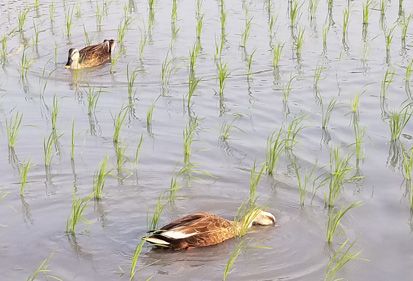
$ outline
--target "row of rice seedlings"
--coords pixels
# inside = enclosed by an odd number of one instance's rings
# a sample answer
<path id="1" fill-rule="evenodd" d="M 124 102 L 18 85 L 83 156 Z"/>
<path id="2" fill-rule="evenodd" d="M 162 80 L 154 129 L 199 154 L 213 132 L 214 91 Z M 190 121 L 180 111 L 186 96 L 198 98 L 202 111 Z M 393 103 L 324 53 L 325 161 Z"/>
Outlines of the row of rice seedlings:
<path id="1" fill-rule="evenodd" d="M 249 18 L 247 13 L 245 20 L 245 23 L 244 30 L 241 35 L 241 42 L 240 46 L 244 48 L 246 48 L 248 39 L 249 39 L 250 34 L 251 30 L 251 26 L 253 18 Z"/>
<path id="2" fill-rule="evenodd" d="M 66 34 L 69 39 L 70 39 L 72 33 L 73 15 L 74 11 L 74 7 L 70 8 L 70 6 L 65 13 L 65 20 Z"/>
<path id="3" fill-rule="evenodd" d="M 29 9 L 27 8 L 22 9 L 24 10 L 19 11 L 18 18 L 18 30 L 19 32 L 23 32 L 25 23 L 26 23 L 28 12 L 29 14 Z"/>
<path id="4" fill-rule="evenodd" d="M 183 138 L 184 158 L 184 167 L 190 167 L 191 165 L 190 159 L 191 157 L 191 148 L 195 132 L 198 126 L 198 122 L 197 118 L 193 118 L 195 119 L 190 119 L 189 123 L 185 128 L 183 132 Z"/>
<path id="5" fill-rule="evenodd" d="M 19 166 L 20 182 L 20 196 L 24 196 L 25 188 L 27 184 L 27 179 L 28 173 L 30 170 L 32 164 L 30 160 L 25 162 L 24 162 Z"/>
<path id="6" fill-rule="evenodd" d="M 352 170 L 350 163 L 351 155 L 349 155 L 342 157 L 338 148 L 337 147 L 330 150 L 330 164 L 329 162 L 330 169 L 330 173 L 325 180 L 328 180 L 328 194 L 325 199 L 325 203 L 328 208 L 331 208 L 335 206 L 335 203 L 339 196 L 342 190 L 344 183 L 354 179 L 354 177 L 350 177 L 349 175 Z"/>
<path id="7" fill-rule="evenodd" d="M 259 184 L 261 177 L 263 174 L 265 170 L 267 170 L 265 162 L 257 172 L 256 168 L 256 164 L 254 161 L 254 164 L 250 172 L 250 176 L 249 193 L 249 205 L 251 206 L 255 206 L 256 201 L 257 197 L 257 188 Z"/>
<path id="8" fill-rule="evenodd" d="M 135 276 L 136 272 L 136 268 L 139 257 L 143 249 L 143 245 L 145 244 L 145 240 L 143 239 L 141 239 L 139 243 L 137 245 L 134 251 L 134 253 L 131 260 L 131 266 L 129 274 L 129 280 L 133 280 Z"/>
<path id="9" fill-rule="evenodd" d="M 242 252 L 242 251 L 245 246 L 243 241 L 240 241 L 233 250 L 230 255 L 225 267 L 223 275 L 223 281 L 225 281 L 228 279 L 229 275 L 230 274 L 237 259 Z"/>
<path id="10" fill-rule="evenodd" d="M 109 171 L 107 171 L 107 165 L 108 157 L 106 156 L 101 162 L 99 165 L 99 170 L 95 173 L 93 183 L 93 198 L 97 200 L 101 200 L 103 197 L 103 189 L 105 185 L 106 178 L 109 173 Z"/>
<path id="11" fill-rule="evenodd" d="M 115 145 L 119 144 L 120 132 L 126 118 L 127 112 L 126 108 L 122 108 L 118 114 L 117 114 L 115 119 L 114 122 L 114 126 L 113 141 Z"/>
<path id="12" fill-rule="evenodd" d="M 273 176 L 275 173 L 279 159 L 285 147 L 285 141 L 281 138 L 282 136 L 282 128 L 280 128 L 278 132 L 274 131 L 268 138 L 267 140 L 266 151 L 266 162 L 265 160 L 266 166 L 266 171 L 268 175 Z"/>
<path id="13" fill-rule="evenodd" d="M 7 60 L 8 53 L 7 48 L 7 42 L 8 38 L 7 35 L 4 34 L 1 39 L 0 41 L 1 43 L 0 58 L 0 62 L 3 64 L 5 64 Z"/>
<path id="14" fill-rule="evenodd" d="M 316 18 L 317 8 L 318 10 L 319 2 L 321 0 L 310 0 L 309 3 L 309 11 L 310 19 L 312 20 Z"/>
<path id="15" fill-rule="evenodd" d="M 348 206 L 339 210 L 335 210 L 331 209 L 328 212 L 328 219 L 326 231 L 326 240 L 329 245 L 333 242 L 333 239 L 338 227 L 341 226 L 341 221 L 347 212 L 354 208 L 361 206 L 361 202 L 355 202 L 353 203 L 352 203 Z"/>
<path id="16" fill-rule="evenodd" d="M 72 205 L 71 212 L 68 219 L 67 218 L 66 227 L 66 233 L 73 235 L 75 235 L 77 226 L 80 221 L 86 221 L 83 214 L 88 204 L 92 197 L 89 195 L 82 198 L 77 198 L 75 194 L 73 194 L 72 199 Z"/>
<path id="17" fill-rule="evenodd" d="M 340 280 L 336 278 L 337 273 L 349 262 L 353 260 L 360 259 L 359 257 L 361 253 L 360 251 L 356 252 L 350 252 L 354 245 L 354 242 L 349 244 L 349 243 L 348 239 L 346 241 L 342 243 L 331 258 L 326 268 L 326 274 L 325 281 L 327 281 Z"/>
<path id="18" fill-rule="evenodd" d="M 302 123 L 305 117 L 303 116 L 296 116 L 287 126 L 287 128 L 285 133 L 284 144 L 286 150 L 288 150 L 292 151 L 297 142 L 297 137 L 303 128 L 303 127 Z"/>
<path id="19" fill-rule="evenodd" d="M 321 103 L 322 109 L 322 129 L 326 130 L 331 117 L 332 111 L 333 111 L 336 104 L 336 99 L 334 98 L 332 98 L 328 104 L 327 108 L 325 110 L 323 103 Z"/>
<path id="20" fill-rule="evenodd" d="M 93 87 L 88 87 L 87 97 L 87 101 L 88 115 L 91 116 L 95 114 L 97 103 L 99 99 L 101 94 L 101 90 L 95 92 L 95 88 Z"/>
<path id="21" fill-rule="evenodd" d="M 60 110 L 59 108 L 59 104 L 56 96 L 54 96 L 53 101 L 51 115 L 51 120 L 52 132 L 56 133 L 57 131 L 57 118 Z"/>
<path id="22" fill-rule="evenodd" d="M 410 106 L 405 106 L 402 110 L 398 112 L 394 111 L 389 113 L 389 122 L 391 137 L 391 141 L 395 141 L 399 139 L 402 132 L 412 116 L 413 112 Z"/>
<path id="23" fill-rule="evenodd" d="M 7 118 L 5 121 L 7 138 L 8 138 L 8 145 L 9 149 L 14 149 L 20 131 L 20 127 L 22 122 L 23 114 L 18 112 L 17 111 L 15 115 L 14 113 L 8 122 Z"/>
<path id="24" fill-rule="evenodd" d="M 284 45 L 283 43 L 279 43 L 274 46 L 273 45 L 272 51 L 273 55 L 272 60 L 272 65 L 274 69 L 278 69 L 279 67 L 279 63 L 282 55 L 283 47 L 284 49 Z"/>

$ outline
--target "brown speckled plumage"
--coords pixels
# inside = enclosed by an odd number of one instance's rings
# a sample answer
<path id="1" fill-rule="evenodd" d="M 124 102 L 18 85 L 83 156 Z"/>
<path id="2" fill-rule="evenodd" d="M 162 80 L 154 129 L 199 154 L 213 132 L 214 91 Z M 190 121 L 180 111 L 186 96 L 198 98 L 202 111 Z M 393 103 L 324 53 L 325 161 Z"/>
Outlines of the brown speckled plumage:
<path id="1" fill-rule="evenodd" d="M 152 232 L 146 239 L 147 241 L 156 245 L 157 246 L 180 250 L 199 247 L 204 247 L 218 244 L 226 240 L 233 238 L 239 234 L 240 228 L 240 222 L 228 220 L 213 214 L 205 212 L 199 212 L 177 219 L 157 230 Z M 275 224 L 275 218 L 270 214 L 273 218 L 270 223 Z"/>
<path id="2" fill-rule="evenodd" d="M 109 40 L 105 40 L 99 44 L 88 46 L 80 50 L 74 49 L 73 48 L 69 50 L 68 59 L 66 66 L 66 68 L 77 69 L 93 67 L 98 66 L 111 61 L 111 56 L 114 46 L 114 40 L 113 39 Z M 78 57 L 74 54 L 77 52 L 78 53 Z"/>

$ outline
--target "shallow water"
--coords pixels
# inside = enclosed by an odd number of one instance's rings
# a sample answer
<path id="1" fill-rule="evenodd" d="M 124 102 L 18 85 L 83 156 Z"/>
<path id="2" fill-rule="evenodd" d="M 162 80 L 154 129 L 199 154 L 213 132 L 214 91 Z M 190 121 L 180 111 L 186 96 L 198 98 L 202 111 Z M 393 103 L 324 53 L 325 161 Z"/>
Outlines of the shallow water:
<path id="1" fill-rule="evenodd" d="M 56 3 L 54 21 L 49 20 L 51 1 L 42 1 L 36 10 L 31 1 L 10 1 L 1 4 L 0 33 L 7 36 L 7 61 L 1 69 L 0 92 L 0 266 L 3 280 L 21 280 L 27 278 L 46 257 L 50 256 L 50 273 L 64 280 L 127 280 L 132 256 L 140 237 L 144 235 L 158 198 L 168 190 L 171 179 L 175 177 L 181 187 L 173 204 L 164 199 L 165 207 L 160 220 L 161 225 L 177 217 L 200 210 L 209 211 L 231 218 L 249 195 L 250 170 L 256 161 L 258 168 L 265 160 L 267 137 L 298 116 L 305 116 L 294 150 L 281 156 L 275 176 L 263 176 L 258 188 L 258 204 L 273 212 L 279 221 L 276 228 L 255 229 L 244 238 L 230 241 L 214 247 L 183 252 L 162 252 L 145 245 L 138 263 L 135 280 L 221 280 L 231 252 L 240 240 L 245 240 L 244 248 L 229 276 L 229 280 L 323 280 L 332 255 L 346 239 L 354 243 L 352 252 L 361 251 L 360 260 L 351 261 L 336 275 L 347 280 L 411 280 L 413 257 L 413 224 L 401 166 L 402 153 L 412 146 L 413 125 L 409 121 L 399 142 L 391 142 L 387 114 L 411 102 L 405 81 L 406 67 L 412 58 L 413 24 L 408 27 L 405 47 L 401 42 L 401 26 L 396 22 L 403 15 L 413 14 L 413 3 L 404 0 L 401 12 L 398 1 L 386 1 L 385 29 L 394 28 L 390 53 L 386 56 L 384 32 L 378 4 L 372 4 L 365 41 L 362 32 L 362 3 L 351 1 L 347 44 L 342 43 L 343 12 L 349 1 L 335 1 L 330 15 L 326 1 L 320 1 L 315 20 L 309 20 L 308 2 L 303 0 L 298 25 L 305 28 L 303 49 L 300 59 L 296 55 L 289 25 L 289 1 L 225 1 L 226 19 L 226 41 L 222 56 L 230 71 L 221 108 L 215 60 L 215 43 L 221 36 L 219 1 L 203 1 L 204 24 L 201 39 L 202 49 L 195 67 L 195 76 L 201 79 L 193 97 L 189 115 L 183 100 L 188 93 L 189 53 L 195 42 L 195 1 L 178 0 L 177 36 L 174 41 L 171 34 L 171 1 L 158 1 L 155 5 L 152 29 L 147 1 L 106 1 L 107 6 L 100 32 L 96 23 L 96 1 L 68 1 Z M 335 208 L 340 208 L 361 200 L 364 205 L 347 212 L 331 247 L 325 242 L 327 217 L 324 201 L 329 186 L 316 187 L 328 170 L 331 147 L 339 147 L 342 154 L 351 153 L 352 174 L 362 175 L 363 179 L 345 185 Z M 68 48 L 86 46 L 84 29 L 93 43 L 117 37 L 118 27 L 123 19 L 125 4 L 130 8 L 126 13 L 132 19 L 123 44 L 124 49 L 116 65 L 76 72 L 65 69 Z M 85 214 L 88 224 L 80 223 L 75 237 L 65 234 L 66 221 L 70 213 L 73 191 L 80 197 L 91 193 L 94 175 L 105 155 L 109 157 L 110 174 L 106 181 L 103 200 L 90 202 Z M 58 116 L 59 152 L 54 155 L 49 174 L 44 168 L 43 141 L 51 133 L 51 110 L 54 96 L 58 101 L 60 110 Z M 115 115 L 126 105 L 129 109 L 120 137 L 127 159 L 121 172 L 116 169 L 116 155 L 112 139 Z M 183 166 L 183 132 L 191 117 L 198 120 L 190 159 L 196 168 L 184 175 L 177 174 Z M 352 122 L 351 101 L 360 92 L 359 125 L 365 129 L 362 146 L 364 158 L 356 160 Z M 321 128 L 322 109 L 313 84 L 316 66 L 324 66 L 318 90 L 325 108 L 332 97 L 337 100 L 327 131 Z M 16 111 L 24 114 L 14 153 L 8 149 L 5 123 Z M 273 71 L 268 13 L 277 17 L 272 42 L 284 44 L 278 73 Z M 314 169 L 304 206 L 300 206 L 297 180 L 292 163 L 295 156 L 302 178 Z M 166 90 L 162 91 L 161 75 L 162 63 L 168 53 L 173 60 L 174 70 Z M 19 196 L 20 179 L 17 164 L 32 161 L 24 197 Z M 387 68 L 396 72 L 384 102 L 380 101 L 381 84 Z M 88 116 L 87 91 L 92 88 L 102 91 L 94 114 Z M 251 33 L 246 48 L 239 47 L 245 23 L 245 8 L 252 19 Z M 134 99 L 128 100 L 127 69 L 137 71 Z M 18 11 L 30 6 L 24 32 L 16 31 Z M 33 61 L 26 78 L 21 78 L 20 65 L 23 52 Z M 69 39 L 65 33 L 65 13 L 74 8 L 72 34 Z M 283 104 L 283 89 L 291 77 L 295 77 L 287 104 Z M 138 166 L 132 164 L 140 135 L 144 138 Z M 75 160 L 71 161 L 71 128 L 73 119 L 75 123 Z M 233 124 L 228 141 L 219 137 L 223 124 Z M 326 48 L 323 52 L 322 29 L 330 21 Z M 246 56 L 254 51 L 251 75 L 247 75 Z M 151 127 L 147 128 L 146 113 L 155 103 Z M 140 59 L 139 49 L 146 29 L 148 42 Z M 34 22 L 39 30 L 39 44 L 34 45 Z M 268 12 L 268 2 L 274 4 Z"/>

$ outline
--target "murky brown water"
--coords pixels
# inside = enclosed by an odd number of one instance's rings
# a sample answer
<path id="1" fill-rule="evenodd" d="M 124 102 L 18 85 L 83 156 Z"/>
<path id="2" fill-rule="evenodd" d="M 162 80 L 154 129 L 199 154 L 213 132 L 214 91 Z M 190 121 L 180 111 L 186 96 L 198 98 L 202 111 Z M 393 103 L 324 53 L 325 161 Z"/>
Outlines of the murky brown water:
<path id="1" fill-rule="evenodd" d="M 391 144 L 387 113 L 399 109 L 410 100 L 405 87 L 405 69 L 412 58 L 413 24 L 408 27 L 405 48 L 401 43 L 399 1 L 386 1 L 386 29 L 394 28 L 390 54 L 386 57 L 384 33 L 380 23 L 379 3 L 372 4 L 366 40 L 362 37 L 362 2 L 351 0 L 347 47 L 342 44 L 343 12 L 349 1 L 334 1 L 326 52 L 323 52 L 322 35 L 323 27 L 330 20 L 326 1 L 321 0 L 314 21 L 309 20 L 308 1 L 299 1 L 302 5 L 298 25 L 305 28 L 302 58 L 297 59 L 289 27 L 288 1 L 225 1 L 227 40 L 221 57 L 231 71 L 224 90 L 224 109 L 220 108 L 216 67 L 214 59 L 215 43 L 221 36 L 219 1 L 203 1 L 204 24 L 201 39 L 202 49 L 195 68 L 196 76 L 201 79 L 192 100 L 191 113 L 199 122 L 193 141 L 191 160 L 196 166 L 190 177 L 176 175 L 183 166 L 183 130 L 190 120 L 182 99 L 188 94 L 188 53 L 195 43 L 195 1 L 178 0 L 177 38 L 171 41 L 171 1 L 156 1 L 153 28 L 148 30 L 148 1 L 108 1 L 100 32 L 96 25 L 96 7 L 102 8 L 102 1 L 56 1 L 54 23 L 49 20 L 51 1 L 41 1 L 39 9 L 33 9 L 33 1 L 7 1 L 0 4 L 0 35 L 7 35 L 7 61 L 0 71 L 0 199 L 0 233 L 0 268 L 3 280 L 25 280 L 48 255 L 50 273 L 64 280 L 128 280 L 131 256 L 140 237 L 147 231 L 147 222 L 160 195 L 169 189 L 171 178 L 176 177 L 181 186 L 174 204 L 166 204 L 160 224 L 185 214 L 201 210 L 209 211 L 231 218 L 249 194 L 250 170 L 254 163 L 264 163 L 267 137 L 297 116 L 305 115 L 303 126 L 291 155 L 295 156 L 303 176 L 316 167 L 315 177 L 328 171 L 330 147 L 340 147 L 342 153 L 355 153 L 351 103 L 356 94 L 360 92 L 359 123 L 366 130 L 362 145 L 364 157 L 357 165 L 362 180 L 346 185 L 337 203 L 337 209 L 359 200 L 364 204 L 346 215 L 331 247 L 325 241 L 327 214 L 324 203 L 327 186 L 320 187 L 313 196 L 311 181 L 304 208 L 300 206 L 296 175 L 291 163 L 292 156 L 282 154 L 275 177 L 264 175 L 258 188 L 258 203 L 274 213 L 279 221 L 279 227 L 256 230 L 244 238 L 246 247 L 235 263 L 229 280 L 324 280 L 327 265 L 335 250 L 346 239 L 355 243 L 351 251 L 361 251 L 361 260 L 351 261 L 337 276 L 349 280 L 411 280 L 413 273 L 413 225 L 401 168 L 402 152 L 412 147 L 413 124 L 408 123 L 399 142 Z M 211 248 L 172 253 L 152 250 L 150 246 L 145 246 L 137 266 L 136 280 L 220 280 L 231 252 L 240 240 L 233 240 Z M 93 43 L 116 37 L 123 17 L 125 4 L 132 8 L 126 12 L 131 21 L 124 43 L 125 49 L 111 73 L 110 65 L 77 73 L 64 69 L 69 48 L 86 46 L 84 29 Z M 75 238 L 65 233 L 66 221 L 70 213 L 73 192 L 83 197 L 92 191 L 93 178 L 99 163 L 107 154 L 112 172 L 106 182 L 103 201 L 90 202 L 85 215 L 90 224 L 80 224 Z M 138 71 L 135 85 L 136 95 L 120 136 L 127 160 L 120 175 L 116 170 L 116 156 L 112 140 L 114 116 L 128 103 L 127 66 Z M 50 134 L 52 101 L 56 95 L 60 107 L 57 122 L 60 152 L 53 157 L 50 174 L 46 176 L 43 154 L 43 142 Z M 316 66 L 325 66 L 319 85 L 319 93 L 325 106 L 334 96 L 337 100 L 326 132 L 321 129 L 321 106 L 313 87 Z M 268 22 L 268 2 L 273 3 L 271 14 L 276 16 L 273 43 L 285 43 L 280 63 L 279 78 L 274 76 Z M 5 121 L 16 112 L 24 113 L 14 155 L 8 151 Z M 168 50 L 174 66 L 168 91 L 162 96 L 161 67 Z M 32 163 L 24 198 L 19 196 L 20 180 L 17 165 L 29 159 Z M 102 90 L 94 115 L 87 115 L 87 90 L 92 87 Z M 384 106 L 380 102 L 381 82 L 388 67 L 395 72 Z M 245 49 L 239 46 L 245 23 L 245 8 L 252 19 L 251 34 Z M 69 40 L 65 34 L 65 11 L 74 8 L 72 35 Z M 17 15 L 25 7 L 30 7 L 24 31 L 17 33 Z M 26 78 L 21 80 L 20 67 L 23 52 L 33 61 Z M 141 133 L 144 139 L 138 169 L 132 162 Z M 222 124 L 234 124 L 227 142 L 219 139 Z M 283 87 L 295 75 L 287 105 L 283 105 Z M 149 36 L 143 58 L 139 59 L 140 42 L 145 27 Z M 72 119 L 75 121 L 75 161 L 70 160 Z M 252 74 L 248 79 L 245 57 L 254 51 Z M 146 114 L 155 101 L 151 130 L 147 129 Z M 402 1 L 405 16 L 413 13 L 413 2 Z M 39 31 L 39 43 L 35 47 L 33 22 Z M 356 158 L 353 154 L 351 165 L 356 168 Z"/>

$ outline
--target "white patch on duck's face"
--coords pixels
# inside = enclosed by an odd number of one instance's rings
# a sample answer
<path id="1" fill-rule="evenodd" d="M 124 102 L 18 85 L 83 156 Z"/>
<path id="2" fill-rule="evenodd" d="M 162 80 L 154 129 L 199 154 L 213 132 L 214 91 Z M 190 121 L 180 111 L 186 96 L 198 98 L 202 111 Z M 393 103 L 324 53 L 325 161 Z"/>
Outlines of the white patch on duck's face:
<path id="1" fill-rule="evenodd" d="M 190 237 L 195 235 L 199 233 L 195 232 L 189 233 L 182 232 L 184 231 L 174 230 L 171 230 L 163 232 L 159 235 L 169 238 L 174 239 L 182 239 Z"/>
<path id="2" fill-rule="evenodd" d="M 254 220 L 253 223 L 255 225 L 264 225 L 262 226 L 274 225 L 276 224 L 276 220 L 274 216 L 271 213 L 263 211 L 260 211 L 260 212 Z"/>
<path id="3" fill-rule="evenodd" d="M 78 68 L 78 66 L 80 55 L 78 50 L 76 49 L 70 49 L 69 51 L 68 60 L 67 64 L 65 66 L 66 68 L 70 68 L 74 69 Z"/>

